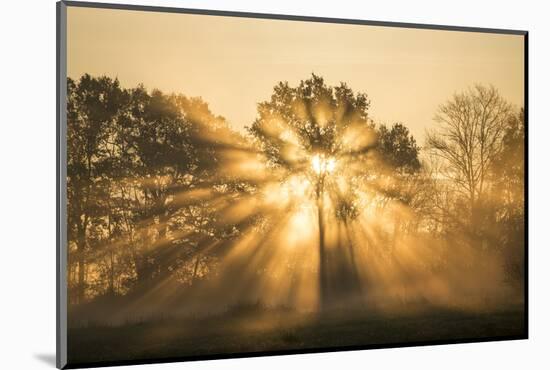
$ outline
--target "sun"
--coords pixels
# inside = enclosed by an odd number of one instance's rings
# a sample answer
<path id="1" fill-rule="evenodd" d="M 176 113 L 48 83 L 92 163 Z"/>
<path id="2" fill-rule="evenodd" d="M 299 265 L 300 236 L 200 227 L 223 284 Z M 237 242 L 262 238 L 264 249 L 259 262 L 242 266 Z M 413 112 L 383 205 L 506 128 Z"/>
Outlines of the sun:
<path id="1" fill-rule="evenodd" d="M 332 157 L 327 157 L 323 154 L 315 154 L 311 160 L 311 164 L 312 168 L 317 175 L 323 175 L 327 173 L 333 173 L 336 168 L 336 159 Z"/>

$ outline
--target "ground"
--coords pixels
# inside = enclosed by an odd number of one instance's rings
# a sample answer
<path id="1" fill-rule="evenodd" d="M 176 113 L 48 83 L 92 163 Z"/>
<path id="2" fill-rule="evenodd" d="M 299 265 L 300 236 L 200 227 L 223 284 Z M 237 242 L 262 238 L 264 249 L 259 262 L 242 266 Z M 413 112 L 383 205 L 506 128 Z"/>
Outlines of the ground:
<path id="1" fill-rule="evenodd" d="M 493 339 L 520 338 L 526 336 L 523 309 L 508 309 L 489 312 L 472 312 L 444 309 L 432 310 L 410 313 L 377 314 L 372 312 L 334 312 L 322 315 L 281 310 L 257 310 L 253 309 L 227 313 L 207 318 L 166 319 L 115 326 L 92 325 L 70 329 L 68 335 L 69 365 L 88 364 L 101 361 L 134 361 L 181 357 L 260 352 L 324 349 L 359 346 L 376 346 L 434 341 L 455 341 L 494 338 Z"/>

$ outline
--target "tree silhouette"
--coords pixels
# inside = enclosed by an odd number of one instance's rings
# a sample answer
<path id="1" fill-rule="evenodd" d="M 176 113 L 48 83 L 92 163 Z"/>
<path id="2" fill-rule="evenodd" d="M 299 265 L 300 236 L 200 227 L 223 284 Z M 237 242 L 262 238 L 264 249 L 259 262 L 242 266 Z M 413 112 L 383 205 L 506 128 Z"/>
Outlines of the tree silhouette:
<path id="1" fill-rule="evenodd" d="M 505 258 L 506 269 L 510 278 L 520 284 L 524 278 L 524 272 L 523 253 L 525 245 L 525 226 L 524 222 L 525 212 L 524 184 L 525 174 L 525 154 L 525 118 L 523 107 L 519 113 L 511 116 L 507 122 L 502 141 L 502 147 L 491 169 L 491 179 L 494 185 L 494 198 L 496 218 L 495 226 L 498 230 L 493 231 L 499 236 L 498 241 L 501 250 Z"/>
<path id="2" fill-rule="evenodd" d="M 421 166 L 420 162 L 418 158 L 419 150 L 415 140 L 410 133 L 407 127 L 400 123 L 396 123 L 389 130 L 385 125 L 381 125 L 378 129 L 378 150 L 381 154 L 385 162 L 389 164 L 391 168 L 406 174 L 411 174 L 420 170 Z"/>
<path id="3" fill-rule="evenodd" d="M 272 167 L 285 169 L 286 176 L 298 173 L 304 174 L 314 186 L 314 195 L 316 204 L 319 235 L 319 291 L 321 311 L 326 307 L 329 300 L 329 277 L 327 271 L 328 258 L 325 244 L 326 196 L 331 197 L 333 215 L 347 226 L 360 212 L 356 203 L 357 197 L 354 187 L 360 182 L 372 183 L 378 193 L 392 197 L 400 192 L 395 186 L 391 189 L 380 180 L 383 176 L 395 176 L 397 172 L 412 173 L 420 168 L 416 143 L 404 125 L 398 123 L 388 130 L 384 125 L 377 129 L 367 115 L 370 104 L 366 94 L 353 92 L 344 82 L 334 88 L 326 85 L 323 78 L 314 74 L 309 79 L 301 81 L 295 88 L 284 81 L 275 86 L 271 100 L 258 104 L 258 117 L 249 129 Z"/>
<path id="4" fill-rule="evenodd" d="M 107 165 L 106 154 L 108 150 L 108 128 L 116 122 L 125 104 L 127 97 L 120 88 L 118 81 L 106 77 L 95 79 L 88 75 L 84 75 L 77 84 L 72 80 L 68 79 L 67 132 L 67 162 L 68 214 L 68 236 L 76 251 L 78 277 L 76 299 L 80 303 L 84 298 L 86 283 L 85 279 L 87 255 L 97 239 L 97 232 L 94 238 L 89 236 L 98 226 L 97 222 L 102 211 L 100 206 L 101 200 L 106 197 L 106 190 L 102 185 L 102 179 L 106 175 Z"/>
<path id="5" fill-rule="evenodd" d="M 445 175 L 452 179 L 467 196 L 472 214 L 475 213 L 476 204 L 482 197 L 487 189 L 486 185 L 490 168 L 495 161 L 501 149 L 506 123 L 512 113 L 512 106 L 502 98 L 497 89 L 492 86 L 486 87 L 478 85 L 464 92 L 456 94 L 445 104 L 441 105 L 434 119 L 439 125 L 438 129 L 427 134 L 427 147 L 436 155 L 444 159 L 446 166 Z"/>

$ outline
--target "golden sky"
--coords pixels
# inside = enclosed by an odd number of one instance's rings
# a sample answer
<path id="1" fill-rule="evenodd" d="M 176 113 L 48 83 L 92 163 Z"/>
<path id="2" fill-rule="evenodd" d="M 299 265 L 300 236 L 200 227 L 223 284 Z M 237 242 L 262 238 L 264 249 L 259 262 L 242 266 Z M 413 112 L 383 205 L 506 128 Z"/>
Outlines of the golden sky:
<path id="1" fill-rule="evenodd" d="M 353 90 L 367 93 L 371 100 L 371 117 L 382 123 L 404 122 L 423 145 L 424 130 L 434 124 L 432 119 L 438 105 L 446 100 L 455 92 L 477 83 L 494 84 L 503 96 L 517 106 L 522 106 L 524 97 L 524 81 L 523 36 L 479 33 L 271 20 L 119 10 L 68 7 L 68 75 L 75 79 L 85 73 L 118 77 L 124 87 L 133 87 L 142 82 L 147 88 L 204 97 L 214 113 L 225 116 L 238 130 L 251 124 L 256 115 L 256 104 L 270 97 L 273 87 L 278 81 L 285 80 L 294 85 L 300 80 L 308 78 L 312 72 L 323 76 L 330 85 L 344 80 Z"/>

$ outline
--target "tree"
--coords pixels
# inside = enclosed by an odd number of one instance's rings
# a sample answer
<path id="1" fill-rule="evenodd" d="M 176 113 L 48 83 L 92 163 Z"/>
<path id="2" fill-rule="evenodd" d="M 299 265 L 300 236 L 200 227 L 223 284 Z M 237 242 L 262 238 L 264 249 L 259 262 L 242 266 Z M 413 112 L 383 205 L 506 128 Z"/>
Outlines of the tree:
<path id="1" fill-rule="evenodd" d="M 102 186 L 101 179 L 105 172 L 105 155 L 108 140 L 107 127 L 113 124 L 124 107 L 126 96 L 119 86 L 119 82 L 106 77 L 96 79 L 86 74 L 78 82 L 68 79 L 67 84 L 67 185 L 68 207 L 68 238 L 76 250 L 78 277 L 76 299 L 79 303 L 84 299 L 86 284 L 86 266 L 87 254 L 91 247 L 91 239 L 87 237 L 100 211 L 98 204 L 98 199 L 104 198 L 106 189 Z"/>
<path id="2" fill-rule="evenodd" d="M 496 88 L 492 86 L 486 87 L 481 85 L 477 85 L 472 88 L 460 93 L 455 94 L 449 101 L 439 107 L 434 119 L 438 125 L 437 129 L 428 132 L 426 141 L 428 150 L 434 155 L 439 157 L 445 162 L 445 166 L 440 176 L 444 176 L 452 181 L 460 192 L 466 196 L 471 214 L 472 225 L 475 224 L 475 211 L 483 197 L 488 189 L 489 174 L 491 166 L 495 163 L 502 148 L 502 142 L 505 131 L 506 125 L 512 113 L 512 106 L 501 96 Z"/>
<path id="3" fill-rule="evenodd" d="M 377 131 L 375 125 L 368 117 L 369 101 L 366 94 L 356 93 L 344 83 L 334 87 L 327 86 L 323 78 L 314 74 L 309 79 L 301 81 L 295 88 L 284 81 L 275 86 L 270 100 L 258 104 L 258 117 L 249 129 L 267 160 L 268 166 L 282 170 L 281 182 L 291 175 L 301 174 L 313 185 L 319 233 L 319 285 L 320 309 L 324 310 L 329 302 L 327 266 L 329 262 L 325 244 L 325 219 L 331 215 L 348 227 L 350 222 L 360 214 L 357 203 L 356 187 L 367 182 L 376 182 L 376 191 L 391 193 L 382 180 L 382 176 L 395 176 L 398 172 L 409 173 L 419 169 L 418 148 L 407 128 L 401 124 L 396 124 L 389 130 L 384 126 Z M 333 214 L 329 215 L 325 199 L 328 195 L 331 201 Z"/>
<path id="4" fill-rule="evenodd" d="M 418 156 L 420 148 L 417 146 L 416 141 L 410 133 L 408 128 L 401 123 L 396 123 L 389 130 L 385 125 L 381 125 L 378 129 L 378 150 L 381 154 L 385 162 L 393 169 L 406 174 L 411 174 L 420 170 L 421 166 Z"/>
<path id="5" fill-rule="evenodd" d="M 499 200 L 504 207 L 504 211 L 503 218 L 513 218 L 515 214 L 523 213 L 524 193 L 523 195 L 525 171 L 524 165 L 525 137 L 525 124 L 524 109 L 522 108 L 519 113 L 510 116 L 506 124 L 502 140 L 502 148 L 493 164 L 491 178 L 495 185 Z"/>
<path id="6" fill-rule="evenodd" d="M 493 195 L 496 223 L 498 239 L 505 261 L 505 267 L 510 278 L 518 283 L 524 280 L 524 266 L 525 226 L 524 222 L 525 214 L 525 120 L 524 108 L 514 115 L 507 121 L 502 143 L 502 148 L 491 170 L 491 178 L 494 185 Z"/>

